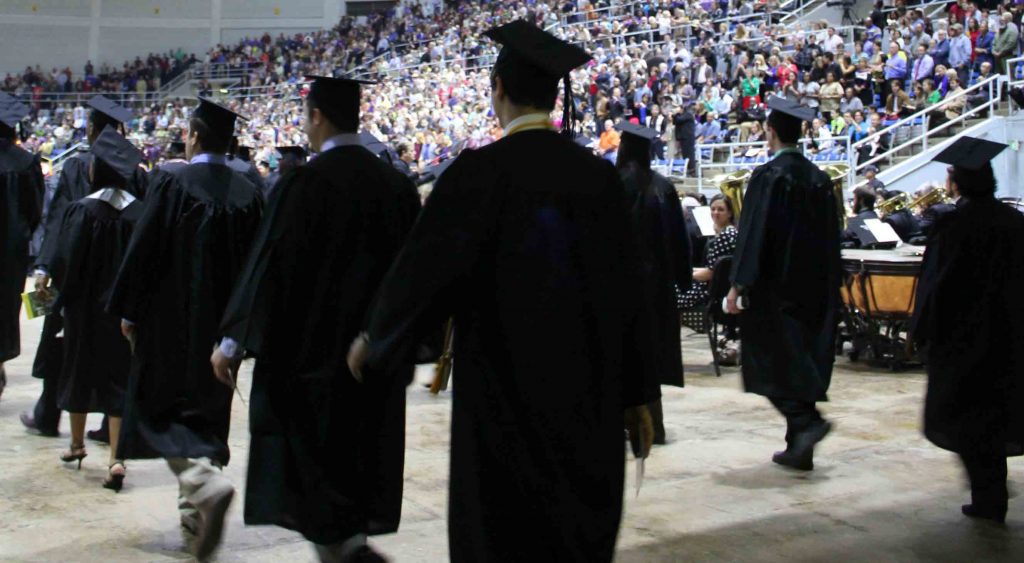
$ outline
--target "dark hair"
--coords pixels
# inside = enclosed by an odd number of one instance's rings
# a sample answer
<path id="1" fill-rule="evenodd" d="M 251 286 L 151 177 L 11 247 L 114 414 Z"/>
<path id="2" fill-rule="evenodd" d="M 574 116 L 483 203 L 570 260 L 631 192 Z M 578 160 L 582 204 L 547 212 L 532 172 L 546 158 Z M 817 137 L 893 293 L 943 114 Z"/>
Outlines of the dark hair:
<path id="1" fill-rule="evenodd" d="M 616 158 L 616 166 L 621 169 L 631 164 L 635 164 L 643 170 L 650 170 L 651 156 L 651 142 L 635 138 L 631 135 L 622 135 L 620 144 Z"/>
<path id="2" fill-rule="evenodd" d="M 11 141 L 15 141 L 17 136 L 17 131 L 3 123 L 0 123 L 0 139 Z"/>
<path id="3" fill-rule="evenodd" d="M 801 119 L 791 117 L 779 111 L 772 111 L 768 116 L 767 121 L 767 125 L 771 127 L 781 142 L 788 144 L 797 143 L 802 132 L 802 127 L 803 123 Z"/>
<path id="4" fill-rule="evenodd" d="M 722 201 L 728 210 L 730 216 L 729 225 L 735 225 L 736 216 L 734 206 L 731 198 L 724 194 L 720 193 L 713 196 L 708 204 L 711 205 L 718 201 Z"/>
<path id="5" fill-rule="evenodd" d="M 960 195 L 969 199 L 983 197 L 990 197 L 994 195 L 997 189 L 997 183 L 994 175 L 994 171 L 990 163 L 985 163 L 981 169 L 974 171 L 956 166 L 950 167 L 950 175 L 951 179 L 956 185 Z"/>
<path id="6" fill-rule="evenodd" d="M 400 157 L 411 150 L 409 144 L 405 143 L 399 143 L 396 147 L 396 152 L 398 155 Z"/>
<path id="7" fill-rule="evenodd" d="M 307 115 L 314 109 L 318 109 L 324 116 L 328 122 L 341 132 L 358 132 L 360 121 L 359 117 L 358 102 L 355 111 L 346 111 L 331 104 L 319 104 L 315 96 L 309 94 L 306 98 L 307 102 Z"/>
<path id="8" fill-rule="evenodd" d="M 511 101 L 517 105 L 533 107 L 550 111 L 554 109 L 558 92 L 558 79 L 554 79 L 530 64 L 496 64 L 491 73 L 491 85 L 492 89 L 496 87 L 496 79 L 500 77 L 506 94 Z"/>
<path id="9" fill-rule="evenodd" d="M 115 171 L 112 167 L 102 160 L 98 158 L 93 158 L 92 181 L 93 188 L 96 189 L 109 187 L 122 188 L 127 185 L 127 180 Z"/>
<path id="10" fill-rule="evenodd" d="M 232 135 L 224 136 L 217 133 L 204 121 L 200 118 L 193 116 L 190 120 L 190 131 L 196 133 L 200 145 L 205 152 L 221 154 L 227 154 L 232 139 Z"/>
<path id="11" fill-rule="evenodd" d="M 873 210 L 877 199 L 876 194 L 870 189 L 863 187 L 859 187 L 854 189 L 853 195 L 854 197 L 855 206 L 856 208 L 858 203 L 863 204 L 857 208 L 862 211 L 867 210 Z"/>

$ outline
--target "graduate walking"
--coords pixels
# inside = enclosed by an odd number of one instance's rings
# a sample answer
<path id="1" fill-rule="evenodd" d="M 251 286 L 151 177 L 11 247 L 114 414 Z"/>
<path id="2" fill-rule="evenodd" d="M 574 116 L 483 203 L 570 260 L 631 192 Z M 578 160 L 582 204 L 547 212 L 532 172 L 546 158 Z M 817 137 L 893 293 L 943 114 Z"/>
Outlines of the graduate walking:
<path id="1" fill-rule="evenodd" d="M 522 20 L 485 32 L 503 46 L 492 72 L 492 103 L 505 132 L 502 139 L 481 149 L 463 151 L 437 182 L 405 246 L 383 282 L 370 317 L 367 333 L 353 343 L 348 364 L 365 385 L 376 386 L 413 357 L 417 346 L 429 332 L 454 316 L 454 383 L 448 528 L 451 559 L 457 562 L 517 561 L 611 561 L 622 510 L 625 467 L 624 410 L 635 416 L 640 456 L 647 455 L 651 438 L 650 417 L 642 406 L 658 397 L 644 338 L 640 338 L 642 281 L 623 186 L 614 168 L 554 129 L 550 119 L 561 79 L 590 58 L 587 54 Z M 566 98 L 565 127 L 573 125 L 571 99 Z"/>
<path id="2" fill-rule="evenodd" d="M 910 333 L 926 360 L 928 377 L 923 433 L 935 446 L 958 453 L 967 471 L 972 501 L 962 506 L 962 514 L 1003 523 L 1008 509 L 1007 456 L 1024 456 L 1024 363 L 1018 358 L 1024 344 L 1024 215 L 994 198 L 997 187 L 991 161 L 1006 148 L 1005 144 L 964 136 L 934 158 L 949 165 L 948 185 L 961 195 L 955 210 L 940 217 L 933 226 L 923 261 Z"/>
<path id="3" fill-rule="evenodd" d="M 21 308 L 21 294 L 24 290 L 29 260 L 29 240 L 41 219 L 44 184 L 39 158 L 17 146 L 17 125 L 29 112 L 29 108 L 6 93 L 0 92 L 0 396 L 2 396 L 7 380 L 3 363 L 20 355 L 19 313 Z"/>
<path id="4" fill-rule="evenodd" d="M 221 332 L 226 336 L 211 359 L 215 375 L 228 386 L 244 351 L 256 357 L 250 403 L 250 449 L 245 508 L 245 523 L 276 525 L 295 530 L 314 543 L 321 561 L 369 561 L 375 559 L 366 536 L 397 531 L 401 512 L 405 421 L 405 388 L 413 377 L 413 362 L 396 362 L 392 371 L 362 386 L 353 379 L 343 357 L 350 343 L 359 333 L 378 285 L 402 247 L 420 208 L 419 197 L 411 181 L 364 147 L 359 138 L 360 81 L 311 76 L 312 82 L 305 104 L 304 127 L 316 155 L 309 164 L 297 165 L 283 175 L 269 202 L 260 230 L 224 315 Z"/>
<path id="5" fill-rule="evenodd" d="M 134 225 L 142 214 L 142 203 L 126 189 L 143 158 L 143 154 L 110 126 L 93 143 L 88 180 L 97 190 L 67 207 L 49 264 L 54 286 L 59 292 L 57 305 L 62 311 L 64 331 L 64 356 L 58 390 L 58 406 L 71 415 L 71 446 L 60 458 L 65 462 L 77 462 L 79 468 L 87 454 L 84 442 L 86 417 L 89 412 L 101 412 L 109 418 L 110 454 L 104 488 L 120 491 L 125 477 L 125 463 L 116 456 L 131 355 L 129 344 L 120 333 L 120 319 L 105 311 L 111 287 L 130 239 Z"/>
<path id="6" fill-rule="evenodd" d="M 765 126 L 769 149 L 774 153 L 770 161 L 753 171 L 744 198 L 731 279 L 733 285 L 727 297 L 727 312 L 739 315 L 743 382 L 747 391 L 766 396 L 787 421 L 786 449 L 773 455 L 773 462 L 798 470 L 813 470 L 813 447 L 828 434 L 832 425 L 821 417 L 814 403 L 826 400 L 833 366 L 841 270 L 840 247 L 840 225 L 831 179 L 797 149 L 803 121 L 813 120 L 815 111 L 774 95 L 768 99 L 770 112 Z"/>
<path id="7" fill-rule="evenodd" d="M 204 98 L 191 116 L 185 150 L 191 164 L 152 176 L 142 217 L 138 221 L 112 290 L 108 310 L 122 319 L 122 332 L 135 343 L 118 459 L 165 458 L 180 483 L 179 508 L 183 530 L 195 536 L 192 549 L 198 559 L 208 558 L 219 542 L 225 513 L 235 490 L 219 470 L 229 462 L 228 437 L 233 390 L 214 379 L 209 359 L 230 294 L 244 263 L 261 218 L 263 202 L 259 188 L 228 167 L 224 156 L 230 143 L 237 114 Z"/>

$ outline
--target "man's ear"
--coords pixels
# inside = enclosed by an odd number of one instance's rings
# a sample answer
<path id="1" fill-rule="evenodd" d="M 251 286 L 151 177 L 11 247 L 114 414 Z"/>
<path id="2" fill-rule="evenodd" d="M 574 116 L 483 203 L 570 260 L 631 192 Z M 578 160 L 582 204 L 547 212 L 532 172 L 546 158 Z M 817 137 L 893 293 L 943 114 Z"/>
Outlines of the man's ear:
<path id="1" fill-rule="evenodd" d="M 502 79 L 501 80 L 500 76 L 495 75 L 494 80 L 494 85 L 493 90 L 495 99 L 500 101 L 505 99 L 506 94 Z"/>

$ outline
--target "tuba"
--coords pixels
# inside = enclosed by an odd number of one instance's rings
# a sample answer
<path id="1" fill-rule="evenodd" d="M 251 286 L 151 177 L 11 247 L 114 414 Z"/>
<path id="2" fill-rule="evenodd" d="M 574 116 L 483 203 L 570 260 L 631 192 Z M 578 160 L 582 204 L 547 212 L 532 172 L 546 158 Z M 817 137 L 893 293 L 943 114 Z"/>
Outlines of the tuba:
<path id="1" fill-rule="evenodd" d="M 741 212 L 743 196 L 744 196 L 747 182 L 752 173 L 750 169 L 740 169 L 729 173 L 716 176 L 712 179 L 713 183 L 718 184 L 720 191 L 725 195 L 730 198 L 735 213 L 734 220 L 738 222 Z"/>
<path id="2" fill-rule="evenodd" d="M 876 205 L 876 209 L 887 215 L 889 215 L 909 208 L 911 203 L 910 196 L 904 192 L 901 192 L 896 195 Z"/>
<path id="3" fill-rule="evenodd" d="M 846 228 L 847 219 L 849 215 L 846 208 L 844 193 L 844 183 L 850 171 L 850 165 L 840 163 L 838 164 L 828 164 L 820 167 L 822 171 L 826 173 L 832 182 L 832 187 L 837 209 L 837 215 L 842 229 Z"/>

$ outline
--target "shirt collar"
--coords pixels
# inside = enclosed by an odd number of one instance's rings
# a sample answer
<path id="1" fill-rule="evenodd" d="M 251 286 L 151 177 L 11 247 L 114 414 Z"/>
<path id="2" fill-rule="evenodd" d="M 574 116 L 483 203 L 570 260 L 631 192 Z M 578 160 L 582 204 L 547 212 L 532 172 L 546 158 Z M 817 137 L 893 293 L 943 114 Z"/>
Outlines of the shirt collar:
<path id="1" fill-rule="evenodd" d="M 361 146 L 360 135 L 357 133 L 343 133 L 333 136 L 328 139 L 321 145 L 321 149 L 317 154 L 322 154 L 336 147 L 349 146 Z"/>
<path id="2" fill-rule="evenodd" d="M 188 164 L 197 164 L 201 163 L 214 164 L 227 165 L 227 160 L 226 156 L 212 153 L 202 153 L 192 157 Z"/>
<path id="3" fill-rule="evenodd" d="M 88 199 L 94 199 L 105 202 L 118 211 L 123 211 L 129 205 L 137 199 L 134 196 L 125 190 L 114 188 L 103 188 L 87 196 Z"/>
<path id="4" fill-rule="evenodd" d="M 521 116 L 511 121 L 504 129 L 504 136 L 508 136 L 523 131 L 538 129 L 553 129 L 549 115 L 544 113 L 529 113 Z"/>

